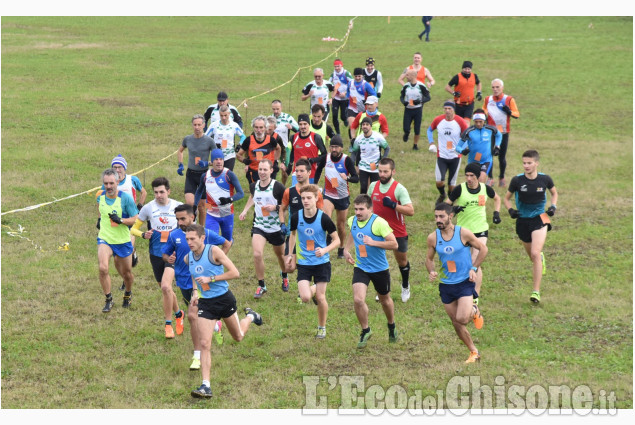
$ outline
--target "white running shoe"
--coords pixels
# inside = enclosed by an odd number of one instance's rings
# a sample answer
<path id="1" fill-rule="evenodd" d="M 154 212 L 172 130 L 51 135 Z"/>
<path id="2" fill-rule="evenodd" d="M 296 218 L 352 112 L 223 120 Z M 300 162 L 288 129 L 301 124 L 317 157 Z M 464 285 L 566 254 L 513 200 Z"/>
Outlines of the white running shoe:
<path id="1" fill-rule="evenodd" d="M 409 285 L 407 288 L 403 288 L 402 286 L 401 296 L 402 302 L 405 303 L 409 300 L 410 296 L 410 290 Z"/>

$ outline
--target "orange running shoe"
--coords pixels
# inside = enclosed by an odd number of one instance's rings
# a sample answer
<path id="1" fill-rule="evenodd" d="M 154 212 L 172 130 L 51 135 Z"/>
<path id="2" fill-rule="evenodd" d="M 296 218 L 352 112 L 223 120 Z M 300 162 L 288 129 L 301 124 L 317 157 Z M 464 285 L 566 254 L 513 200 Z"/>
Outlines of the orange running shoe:
<path id="1" fill-rule="evenodd" d="M 175 319 L 176 327 L 176 333 L 177 335 L 181 335 L 183 333 L 184 329 L 184 316 L 185 318 L 184 311 L 180 309 L 181 317 Z"/>
<path id="2" fill-rule="evenodd" d="M 468 358 L 465 362 L 466 363 L 474 363 L 480 361 L 480 355 L 478 351 L 473 351 L 475 352 L 471 352 L 469 357 Z"/>
<path id="3" fill-rule="evenodd" d="M 171 339 L 175 337 L 174 331 L 171 324 L 166 324 L 165 327 L 165 336 L 167 339 Z"/>
<path id="4" fill-rule="evenodd" d="M 483 327 L 484 321 L 484 319 L 480 311 L 480 310 L 476 304 L 473 304 L 473 321 L 476 329 L 479 330 Z"/>

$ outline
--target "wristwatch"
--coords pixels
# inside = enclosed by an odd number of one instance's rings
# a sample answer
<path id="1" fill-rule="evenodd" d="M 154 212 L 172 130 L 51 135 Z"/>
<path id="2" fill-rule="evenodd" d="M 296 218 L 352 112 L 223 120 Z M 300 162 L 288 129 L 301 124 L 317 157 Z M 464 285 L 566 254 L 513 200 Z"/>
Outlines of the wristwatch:
<path id="1" fill-rule="evenodd" d="M 210 278 L 211 282 L 215 282 L 216 280 L 216 276 L 214 275 L 212 276 L 210 276 Z"/>
<path id="2" fill-rule="evenodd" d="M 473 266 L 473 267 L 470 268 L 475 272 L 479 271 L 478 270 L 478 268 Z"/>

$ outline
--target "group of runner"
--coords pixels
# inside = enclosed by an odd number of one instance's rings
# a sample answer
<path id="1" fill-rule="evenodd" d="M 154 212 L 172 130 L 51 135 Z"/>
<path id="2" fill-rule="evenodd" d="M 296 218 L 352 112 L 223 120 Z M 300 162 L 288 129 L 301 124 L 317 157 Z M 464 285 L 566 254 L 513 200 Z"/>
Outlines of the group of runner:
<path id="1" fill-rule="evenodd" d="M 201 370 L 203 383 L 191 393 L 195 397 L 210 397 L 210 348 L 212 337 L 221 344 L 223 321 L 234 341 L 241 341 L 252 322 L 261 326 L 262 316 L 247 306 L 242 321 L 238 317 L 236 300 L 227 284 L 240 273 L 227 255 L 234 240 L 234 204 L 246 195 L 234 170 L 237 162 L 243 163 L 250 193 L 238 220 L 245 220 L 250 209 L 254 208 L 251 239 L 256 280 L 255 300 L 266 294 L 264 248 L 269 243 L 278 260 L 281 291 L 289 292 L 289 273 L 297 271 L 298 302 L 317 304 L 317 339 L 325 339 L 328 308 L 326 289 L 331 277 L 332 252 L 354 266 L 352 281 L 354 309 L 362 330 L 357 346 L 364 349 L 373 333 L 368 322 L 367 290 L 371 281 L 386 317 L 389 343 L 398 342 L 387 250 L 393 251 L 401 276 L 401 299 L 404 304 L 411 298 L 406 217 L 415 215 L 414 205 L 405 186 L 395 180 L 396 164 L 389 156 L 387 120 L 376 108 L 383 89 L 382 75 L 374 67 L 374 58 L 366 59 L 366 68 L 356 68 L 352 77 L 337 58 L 331 78 L 325 82 L 323 69 L 314 69 L 314 80 L 303 87 L 301 100 L 310 99 L 311 114 L 301 114 L 296 118 L 282 111 L 282 101 L 273 100 L 271 116 L 258 115 L 251 122 L 253 134 L 245 136 L 242 118 L 225 92 L 218 92 L 217 101 L 191 120 L 193 133 L 184 138 L 179 149 L 177 174 L 184 175 L 183 151 L 188 151 L 184 204 L 170 198 L 170 182 L 163 176 L 151 181 L 155 199 L 145 204 L 145 191 L 137 178 L 127 175 L 127 162 L 120 154 L 102 174 L 103 193 L 98 196 L 99 219 L 98 252 L 100 281 L 106 300 L 102 312 L 109 313 L 113 306 L 109 267 L 110 256 L 123 280 L 123 308 L 131 306 L 133 278 L 132 267 L 137 263 L 133 237 L 149 239 L 150 264 L 162 293 L 166 339 L 183 333 L 185 314 L 171 285 L 175 279 L 186 307 L 194 349 L 190 370 Z M 500 224 L 500 198 L 493 189 L 491 175 L 493 156 L 503 153 L 503 137 L 509 133 L 509 118 L 519 116 L 514 99 L 502 93 L 502 80 L 492 80 L 493 95 L 485 98 L 484 107 L 473 112 L 474 99 L 482 100 L 480 81 L 466 60 L 460 73 L 447 84 L 455 100 L 443 103 L 444 113 L 433 119 L 428 131 L 429 150 L 437 154 L 435 177 L 440 195 L 433 210 L 437 229 L 427 237 L 426 267 L 431 281 L 440 280 L 440 296 L 457 334 L 470 351 L 467 363 L 481 359 L 466 327 L 471 319 L 479 330 L 484 322 L 478 303 L 483 278 L 481 265 L 487 254 L 488 222 L 486 216 L 486 198 L 494 199 L 493 223 Z M 523 172 L 511 180 L 504 201 L 511 217 L 517 219 L 516 231 L 532 261 L 533 279 L 532 303 L 540 302 L 540 284 L 544 268 L 543 247 L 557 203 L 557 192 L 550 177 L 537 171 L 540 156 L 532 150 L 523 153 Z M 413 63 L 398 79 L 404 85 L 399 98 L 404 105 L 404 143 L 408 138 L 414 121 L 414 149 L 418 151 L 422 106 L 431 99 L 429 89 L 435 82 L 429 70 L 421 65 L 421 55 L 416 52 Z M 351 145 L 346 155 L 337 115 L 348 128 Z M 455 185 L 462 155 L 468 155 L 464 184 Z M 360 194 L 353 199 L 354 216 L 348 217 L 352 194 L 348 184 L 360 182 Z M 326 123 L 332 108 L 335 131 Z M 505 187 L 503 161 L 498 186 Z M 551 195 L 551 206 L 545 211 L 547 189 Z M 433 258 L 437 253 L 442 267 L 438 272 Z M 443 182 L 448 171 L 448 197 Z M 291 187 L 284 187 L 288 176 L 292 177 Z M 324 173 L 323 189 L 317 186 Z"/>

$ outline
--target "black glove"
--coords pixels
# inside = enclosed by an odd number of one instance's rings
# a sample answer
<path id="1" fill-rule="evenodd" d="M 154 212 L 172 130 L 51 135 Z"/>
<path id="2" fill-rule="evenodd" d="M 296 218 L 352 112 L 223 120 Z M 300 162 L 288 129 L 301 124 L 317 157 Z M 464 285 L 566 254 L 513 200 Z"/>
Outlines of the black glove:
<path id="1" fill-rule="evenodd" d="M 498 224 L 502 222 L 501 221 L 500 215 L 498 211 L 494 211 L 493 214 L 493 222 L 494 224 Z"/>
<path id="2" fill-rule="evenodd" d="M 413 100 L 413 105 L 420 105 L 422 103 L 420 99 L 415 99 L 417 100 Z"/>
<path id="3" fill-rule="evenodd" d="M 497 145 L 494 149 L 493 154 L 493 156 L 498 156 L 500 152 L 500 149 Z"/>
<path id="4" fill-rule="evenodd" d="M 139 211 L 142 209 L 143 205 L 144 204 L 139 203 L 138 202 L 136 206 L 138 210 Z"/>
<path id="5" fill-rule="evenodd" d="M 519 215 L 517 210 L 511 208 L 510 207 L 508 211 L 511 218 L 514 219 L 518 218 Z"/>
<path id="6" fill-rule="evenodd" d="M 220 197 L 219 200 L 221 206 L 224 205 L 228 204 L 233 202 L 233 199 L 230 197 Z"/>
<path id="7" fill-rule="evenodd" d="M 244 162 L 242 163 L 249 166 L 251 164 L 251 160 L 248 158 L 245 158 L 245 160 L 244 158 L 242 162 Z"/>
<path id="8" fill-rule="evenodd" d="M 381 92 L 380 94 L 378 91 L 377 96 L 378 99 L 381 98 Z"/>
<path id="9" fill-rule="evenodd" d="M 476 97 L 477 100 L 480 101 L 482 100 L 482 92 L 480 91 L 478 91 Z"/>
<path id="10" fill-rule="evenodd" d="M 115 223 L 118 224 L 122 224 L 122 219 L 115 213 L 109 213 L 108 215 L 111 220 Z"/>
<path id="11" fill-rule="evenodd" d="M 470 150 L 471 149 L 467 148 L 465 149 L 461 152 L 459 152 L 463 155 L 468 155 L 470 151 Z"/>
<path id="12" fill-rule="evenodd" d="M 390 197 L 386 196 L 384 198 L 383 196 L 382 202 L 383 206 L 390 207 L 388 208 L 395 209 L 397 206 L 397 202 L 393 201 Z"/>
<path id="13" fill-rule="evenodd" d="M 455 216 L 459 213 L 463 211 L 464 211 L 464 206 L 460 206 L 456 205 L 458 206 L 453 206 L 452 211 L 453 212 Z"/>
<path id="14" fill-rule="evenodd" d="M 504 105 L 502 109 L 502 111 L 506 113 L 509 116 L 511 116 L 512 112 L 510 108 L 508 107 L 510 106 Z"/>
<path id="15" fill-rule="evenodd" d="M 99 229 L 100 229 L 100 225 L 101 217 L 98 217 L 97 223 L 96 224 L 96 228 Z"/>
<path id="16" fill-rule="evenodd" d="M 317 162 L 318 160 L 318 158 L 312 157 L 308 158 L 307 159 L 310 164 L 313 164 Z"/>
<path id="17" fill-rule="evenodd" d="M 402 103 L 404 106 L 408 106 L 409 102 L 407 101 L 402 101 Z"/>
<path id="18" fill-rule="evenodd" d="M 240 151 L 241 147 L 240 145 L 236 145 L 235 148 L 234 147 L 236 153 Z"/>
<path id="19" fill-rule="evenodd" d="M 454 91 L 453 94 L 454 97 L 460 97 L 461 93 L 457 91 Z"/>
<path id="20" fill-rule="evenodd" d="M 555 205 L 551 205 L 546 211 L 549 216 L 553 216 L 554 215 L 556 210 L 556 206 Z"/>

